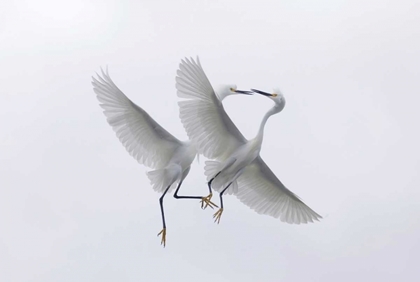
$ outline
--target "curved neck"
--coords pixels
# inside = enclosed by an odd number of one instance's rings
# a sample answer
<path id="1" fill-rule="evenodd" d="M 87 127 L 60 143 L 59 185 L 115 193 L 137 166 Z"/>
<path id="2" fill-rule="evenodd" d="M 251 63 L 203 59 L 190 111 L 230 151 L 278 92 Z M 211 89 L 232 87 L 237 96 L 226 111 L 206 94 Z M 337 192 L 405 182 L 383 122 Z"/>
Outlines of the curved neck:
<path id="1" fill-rule="evenodd" d="M 217 92 L 216 94 L 220 102 L 222 102 L 226 97 L 230 95 L 230 94 L 223 91 L 221 92 Z"/>
<path id="2" fill-rule="evenodd" d="M 263 140 L 264 130 L 266 123 L 269 117 L 279 112 L 276 106 L 276 105 L 270 109 L 264 116 L 261 122 L 259 130 L 257 135 L 255 138 L 257 142 L 262 143 Z"/>

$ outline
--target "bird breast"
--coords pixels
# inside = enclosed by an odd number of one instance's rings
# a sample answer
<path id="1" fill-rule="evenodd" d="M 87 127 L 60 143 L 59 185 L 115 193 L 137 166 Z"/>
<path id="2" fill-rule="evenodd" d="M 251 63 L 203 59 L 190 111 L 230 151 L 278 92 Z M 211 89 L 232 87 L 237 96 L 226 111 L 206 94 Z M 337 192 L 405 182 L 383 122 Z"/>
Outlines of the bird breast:
<path id="1" fill-rule="evenodd" d="M 238 148 L 238 150 L 232 156 L 238 160 L 235 162 L 235 166 L 240 169 L 250 164 L 259 154 L 260 150 L 260 146 L 251 141 Z"/>

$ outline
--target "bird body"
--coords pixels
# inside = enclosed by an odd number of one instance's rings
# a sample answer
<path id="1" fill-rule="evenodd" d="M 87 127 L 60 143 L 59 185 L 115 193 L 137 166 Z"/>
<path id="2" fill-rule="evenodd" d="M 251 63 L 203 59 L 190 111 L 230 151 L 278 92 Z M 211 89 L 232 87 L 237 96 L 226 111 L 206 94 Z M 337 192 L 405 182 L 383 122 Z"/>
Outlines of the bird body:
<path id="1" fill-rule="evenodd" d="M 193 143 L 189 141 L 180 141 L 168 132 L 162 127 L 145 111 L 140 107 L 131 101 L 114 83 L 107 72 L 102 72 L 102 78 L 99 74 L 97 79 L 92 76 L 94 89 L 108 122 L 128 152 L 132 156 L 140 163 L 152 169 L 147 174 L 153 188 L 156 192 L 163 193 L 159 200 L 160 204 L 163 226 L 163 230 L 157 235 L 162 235 L 162 239 L 161 243 L 165 246 L 166 242 L 166 225 L 163 206 L 163 199 L 167 192 L 174 188 L 177 184 L 177 189 L 174 196 L 176 198 L 200 199 L 208 205 L 212 207 L 214 204 L 210 200 L 210 198 L 198 196 L 178 196 L 177 194 L 183 181 L 189 173 L 191 164 L 196 156 L 197 152 Z"/>
<path id="2" fill-rule="evenodd" d="M 206 161 L 205 174 L 211 179 L 215 178 L 212 183 L 212 188 L 220 193 L 229 183 L 236 181 L 238 177 L 242 174 L 243 170 L 258 156 L 261 149 L 260 143 L 258 139 L 253 139 L 237 148 L 225 161 L 217 162 L 216 160 L 217 166 L 208 166 L 209 163 L 214 163 L 214 161 Z M 234 187 L 229 188 L 233 191 Z M 234 193 L 232 191 L 228 194 Z M 214 177 L 218 174 L 216 178 Z"/>
<path id="3" fill-rule="evenodd" d="M 109 124 L 113 129 L 119 139 L 131 156 L 132 156 L 141 164 L 152 169 L 147 174 L 153 188 L 156 192 L 163 193 L 159 200 L 160 204 L 163 226 L 163 230 L 157 235 L 162 235 L 162 243 L 165 247 L 166 239 L 166 225 L 163 206 L 163 199 L 167 192 L 178 186 L 173 196 L 178 199 L 201 199 L 202 208 L 209 206 L 213 208 L 215 204 L 211 202 L 212 193 L 209 187 L 210 194 L 206 197 L 198 196 L 180 196 L 178 193 L 183 181 L 189 173 L 191 165 L 197 153 L 196 147 L 194 142 L 186 141 L 180 141 L 168 132 L 162 127 L 145 111 L 133 102 L 114 84 L 107 71 L 105 73 L 102 69 L 102 76 L 98 75 L 98 79 L 92 76 L 92 85 Z M 223 87 L 220 97 L 220 101 L 229 95 L 238 94 L 249 94 L 251 91 L 244 91 L 236 90 L 236 85 L 228 85 Z"/>
<path id="4" fill-rule="evenodd" d="M 265 163 L 259 155 L 262 144 L 265 125 L 269 117 L 280 112 L 285 107 L 285 99 L 279 90 L 272 94 L 257 90 L 253 92 L 266 96 L 274 101 L 274 105 L 263 117 L 258 133 L 254 139 L 246 140 L 228 116 L 219 100 L 202 68 L 199 59 L 184 59 L 180 64 L 176 80 L 177 93 L 180 98 L 186 99 L 178 103 L 180 107 L 180 117 L 190 139 L 196 144 L 198 152 L 211 160 L 206 161 L 205 171 L 208 181 L 208 186 L 220 192 L 220 208 L 214 215 L 215 221 L 219 223 L 223 208 L 223 193 L 234 194 L 242 202 L 259 213 L 270 215 L 285 222 L 298 224 L 312 222 L 322 217 L 301 201 L 297 196 L 285 187 Z"/>
<path id="5" fill-rule="evenodd" d="M 126 149 L 138 162 L 154 170 L 147 173 L 156 176 L 158 171 L 168 171 L 170 175 L 165 175 L 164 179 L 158 179 L 152 176 L 152 185 L 157 192 L 163 192 L 162 190 L 171 184 L 182 181 L 187 175 L 191 164 L 196 155 L 195 146 L 189 141 L 180 141 L 168 132 L 162 127 L 145 111 L 140 107 L 131 101 L 114 83 L 107 72 L 102 72 L 102 77 L 98 75 L 98 79 L 92 77 L 94 89 L 107 120 Z M 164 188 L 157 184 L 158 182 L 165 186 Z"/>

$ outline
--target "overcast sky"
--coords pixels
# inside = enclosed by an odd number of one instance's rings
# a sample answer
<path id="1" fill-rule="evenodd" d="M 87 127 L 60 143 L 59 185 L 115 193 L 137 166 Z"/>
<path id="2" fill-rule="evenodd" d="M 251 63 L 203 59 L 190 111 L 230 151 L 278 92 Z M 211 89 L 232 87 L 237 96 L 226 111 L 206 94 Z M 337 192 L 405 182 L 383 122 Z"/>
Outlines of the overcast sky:
<path id="1" fill-rule="evenodd" d="M 0 8 L 0 216 L 0 281 L 349 281 L 416 281 L 420 249 L 420 170 L 419 129 L 420 1 L 296 1 L 190 1 L 6 1 Z M 153 191 L 145 174 L 147 169 L 129 156 L 106 121 L 91 86 L 91 75 L 107 64 L 111 77 L 121 90 L 177 138 L 187 139 L 178 116 L 175 75 L 182 57 L 197 55 L 214 87 L 227 82 L 237 84 L 239 89 L 255 88 L 267 91 L 279 86 L 287 100 L 285 110 L 268 121 L 261 155 L 280 180 L 324 218 L 321 222 L 307 225 L 289 225 L 270 217 L 257 214 L 231 196 L 225 197 L 225 211 L 219 225 L 213 223 L 211 210 L 200 210 L 198 201 L 179 201 L 168 195 L 165 202 L 167 221 L 167 248 L 162 248 L 157 234 L 162 228 L 157 194 Z M 227 112 L 248 139 L 255 135 L 262 117 L 273 102 L 261 96 L 227 98 L 224 102 Z M 202 159 L 195 162 L 183 187 L 185 194 L 207 194 Z"/>

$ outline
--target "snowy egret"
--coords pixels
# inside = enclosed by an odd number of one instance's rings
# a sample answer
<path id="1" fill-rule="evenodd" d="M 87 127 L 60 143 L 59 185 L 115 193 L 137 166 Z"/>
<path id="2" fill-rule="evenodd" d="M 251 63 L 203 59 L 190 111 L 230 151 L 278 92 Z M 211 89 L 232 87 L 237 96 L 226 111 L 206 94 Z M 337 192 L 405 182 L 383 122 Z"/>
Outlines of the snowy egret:
<path id="1" fill-rule="evenodd" d="M 166 225 L 163 204 L 163 199 L 167 192 L 178 183 L 174 196 L 176 199 L 201 199 L 201 207 L 205 209 L 208 205 L 212 208 L 218 206 L 211 202 L 212 194 L 211 188 L 209 188 L 209 195 L 205 197 L 199 196 L 180 196 L 178 193 L 183 181 L 190 171 L 190 166 L 197 153 L 194 145 L 189 141 L 180 141 L 168 132 L 162 127 L 147 113 L 140 107 L 131 101 L 114 83 L 107 72 L 102 71 L 102 78 L 99 74 L 97 79 L 93 77 L 92 85 L 109 124 L 113 129 L 119 139 L 131 156 L 132 156 L 140 163 L 154 170 L 147 172 L 147 175 L 150 180 L 154 190 L 164 194 L 159 198 L 163 227 L 163 229 L 157 234 L 162 236 L 161 240 L 161 244 L 166 245 Z M 245 91 L 237 90 L 235 85 L 228 85 L 223 87 L 221 97 L 226 97 L 235 94 L 252 94 L 252 91 Z"/>
<path id="2" fill-rule="evenodd" d="M 193 58 L 182 60 L 177 71 L 176 85 L 178 97 L 188 99 L 179 102 L 180 112 L 180 117 L 189 137 L 195 144 L 199 153 L 212 160 L 206 161 L 205 171 L 208 181 L 208 186 L 220 192 L 220 209 L 214 214 L 215 222 L 219 223 L 223 210 L 223 193 L 235 194 L 240 201 L 258 213 L 272 216 L 284 222 L 297 224 L 312 222 L 322 217 L 301 201 L 297 196 L 285 187 L 260 157 L 260 153 L 265 125 L 270 116 L 280 112 L 285 107 L 285 100 L 279 89 L 271 94 L 257 90 L 252 91 L 266 96 L 274 101 L 274 106 L 265 114 L 256 137 L 250 140 L 245 139 L 226 113 L 222 104 L 218 99 L 197 57 L 197 63 Z"/>

